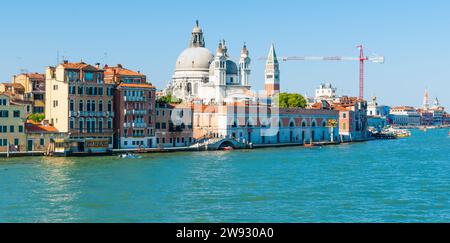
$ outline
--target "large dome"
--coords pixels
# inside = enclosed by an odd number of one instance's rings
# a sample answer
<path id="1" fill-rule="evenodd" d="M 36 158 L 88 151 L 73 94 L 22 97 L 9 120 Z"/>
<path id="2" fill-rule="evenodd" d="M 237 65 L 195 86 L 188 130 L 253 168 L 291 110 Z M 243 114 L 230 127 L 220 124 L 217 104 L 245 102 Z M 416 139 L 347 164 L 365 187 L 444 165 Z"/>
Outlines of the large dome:
<path id="1" fill-rule="evenodd" d="M 181 53 L 177 60 L 176 67 L 176 71 L 208 71 L 211 63 L 214 57 L 208 49 L 201 47 L 190 47 Z"/>

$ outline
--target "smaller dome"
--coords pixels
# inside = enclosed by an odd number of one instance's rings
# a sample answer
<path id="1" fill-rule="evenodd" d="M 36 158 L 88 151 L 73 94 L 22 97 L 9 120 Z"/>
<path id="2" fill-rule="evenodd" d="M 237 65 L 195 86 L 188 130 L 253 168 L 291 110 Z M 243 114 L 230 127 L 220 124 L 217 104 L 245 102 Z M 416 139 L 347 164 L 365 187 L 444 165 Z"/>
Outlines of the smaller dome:
<path id="1" fill-rule="evenodd" d="M 226 74 L 229 75 L 237 75 L 238 73 L 238 68 L 236 63 L 230 60 L 227 60 L 226 63 Z"/>

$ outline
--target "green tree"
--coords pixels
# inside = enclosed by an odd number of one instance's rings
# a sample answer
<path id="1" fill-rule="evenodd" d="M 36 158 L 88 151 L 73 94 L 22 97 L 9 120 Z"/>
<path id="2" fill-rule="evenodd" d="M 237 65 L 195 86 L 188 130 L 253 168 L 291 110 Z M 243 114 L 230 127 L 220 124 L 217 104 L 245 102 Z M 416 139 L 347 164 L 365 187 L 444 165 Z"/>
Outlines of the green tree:
<path id="1" fill-rule="evenodd" d="M 275 101 L 277 105 L 281 108 L 305 108 L 307 105 L 306 99 L 301 95 L 300 94 L 292 93 L 280 93 L 278 97 Z"/>
<path id="2" fill-rule="evenodd" d="M 167 95 L 162 97 L 158 99 L 158 102 L 162 103 L 171 104 L 178 104 L 182 103 L 182 100 L 181 99 L 177 99 L 172 96 L 172 94 L 167 94 Z"/>
<path id="3" fill-rule="evenodd" d="M 33 114 L 29 115 L 28 119 L 34 121 L 32 122 L 38 123 L 42 122 L 45 118 L 45 115 L 43 114 Z"/>

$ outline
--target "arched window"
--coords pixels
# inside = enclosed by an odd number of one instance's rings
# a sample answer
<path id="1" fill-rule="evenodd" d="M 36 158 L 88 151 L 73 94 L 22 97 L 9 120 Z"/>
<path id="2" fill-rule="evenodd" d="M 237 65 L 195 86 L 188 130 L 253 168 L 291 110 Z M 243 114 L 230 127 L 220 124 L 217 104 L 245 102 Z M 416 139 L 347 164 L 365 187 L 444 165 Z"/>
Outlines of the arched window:
<path id="1" fill-rule="evenodd" d="M 112 108 L 113 110 L 112 106 L 112 102 L 110 101 L 108 101 L 108 112 L 112 112 Z"/>
<path id="2" fill-rule="evenodd" d="M 84 111 L 84 107 L 83 100 L 80 100 L 79 103 L 79 111 L 82 112 Z"/>
<path id="3" fill-rule="evenodd" d="M 327 127 L 327 122 L 325 121 L 323 121 L 322 125 L 323 127 Z"/>
<path id="4" fill-rule="evenodd" d="M 111 118 L 109 119 L 108 120 L 108 129 L 112 129 L 113 127 L 113 123 Z"/>
<path id="5" fill-rule="evenodd" d="M 290 127 L 292 128 L 295 127 L 295 124 L 292 120 L 290 123 Z"/>
<path id="6" fill-rule="evenodd" d="M 306 121 L 303 121 L 302 123 L 302 127 L 306 127 L 307 125 Z"/>
<path id="7" fill-rule="evenodd" d="M 80 134 L 81 133 L 83 133 L 84 127 L 84 120 L 82 119 L 80 119 L 78 123 L 79 123 L 78 126 Z"/>
<path id="8" fill-rule="evenodd" d="M 316 121 L 313 121 L 312 123 L 312 127 L 316 127 Z"/>
<path id="9" fill-rule="evenodd" d="M 70 118 L 70 123 L 69 121 L 70 127 L 70 129 L 74 129 L 74 118 Z"/>
<path id="10" fill-rule="evenodd" d="M 98 110 L 99 112 L 103 112 L 103 102 L 104 101 L 100 100 L 98 106 Z"/>
<path id="11" fill-rule="evenodd" d="M 99 133 L 103 133 L 103 119 L 100 119 L 99 122 L 98 127 L 98 131 Z"/>

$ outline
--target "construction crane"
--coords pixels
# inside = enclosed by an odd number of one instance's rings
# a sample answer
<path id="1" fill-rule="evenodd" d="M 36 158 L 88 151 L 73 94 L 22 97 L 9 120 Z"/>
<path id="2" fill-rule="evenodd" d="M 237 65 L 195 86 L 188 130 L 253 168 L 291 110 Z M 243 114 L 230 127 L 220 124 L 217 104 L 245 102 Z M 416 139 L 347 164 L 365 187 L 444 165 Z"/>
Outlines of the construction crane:
<path id="1" fill-rule="evenodd" d="M 381 64 L 385 63 L 385 56 L 377 56 L 369 57 L 364 55 L 364 48 L 362 44 L 357 46 L 360 52 L 359 57 L 354 57 L 332 56 L 325 57 L 323 56 L 301 56 L 283 57 L 279 59 L 285 62 L 290 61 L 359 61 L 360 63 L 359 89 L 359 98 L 364 100 L 364 90 L 365 68 L 365 62 L 369 62 Z M 261 58 L 258 60 L 267 60 L 267 58 Z"/>

